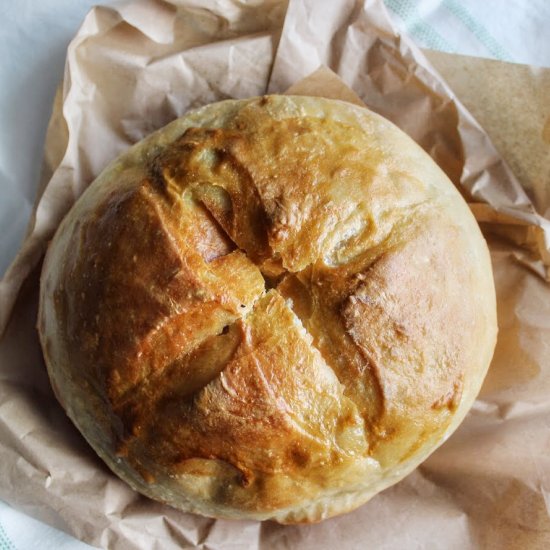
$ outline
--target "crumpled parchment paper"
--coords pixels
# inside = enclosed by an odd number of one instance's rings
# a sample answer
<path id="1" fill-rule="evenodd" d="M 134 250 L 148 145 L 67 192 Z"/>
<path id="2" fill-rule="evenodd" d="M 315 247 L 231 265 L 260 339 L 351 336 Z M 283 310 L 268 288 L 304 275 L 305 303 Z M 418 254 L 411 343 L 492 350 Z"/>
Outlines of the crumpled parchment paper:
<path id="1" fill-rule="evenodd" d="M 43 176 L 28 234 L 18 256 L 0 283 L 0 330 L 6 328 L 0 343 L 0 498 L 34 516 L 67 531 L 93 545 L 115 549 L 190 548 L 406 548 L 457 549 L 550 548 L 550 284 L 550 222 L 539 213 L 483 131 L 413 43 L 393 29 L 381 0 L 308 0 L 240 2 L 236 0 L 147 0 L 121 3 L 117 8 L 95 7 L 68 48 L 64 82 L 57 95 L 45 145 Z M 458 431 L 414 473 L 354 512 L 316 525 L 283 526 L 272 523 L 218 521 L 180 512 L 141 497 L 116 478 L 93 453 L 57 404 L 49 385 L 35 329 L 40 261 L 48 242 L 65 213 L 106 164 L 133 143 L 192 108 L 217 100 L 285 92 L 360 100 L 404 129 L 434 157 L 471 204 L 491 247 L 497 292 L 500 334 L 493 362 L 478 401 Z"/>

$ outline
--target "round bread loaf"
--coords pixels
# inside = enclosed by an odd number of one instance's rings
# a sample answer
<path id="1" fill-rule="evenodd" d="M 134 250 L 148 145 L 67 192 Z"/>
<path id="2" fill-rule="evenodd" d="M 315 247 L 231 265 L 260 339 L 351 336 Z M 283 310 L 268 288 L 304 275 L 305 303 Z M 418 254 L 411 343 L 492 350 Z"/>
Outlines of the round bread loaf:
<path id="1" fill-rule="evenodd" d="M 304 97 L 268 96 L 219 102 L 191 112 L 140 142 L 111 164 L 84 193 L 59 227 L 46 255 L 41 284 L 39 331 L 49 375 L 57 397 L 88 442 L 117 475 L 143 494 L 181 509 L 221 518 L 273 519 L 284 523 L 317 521 L 353 509 L 409 473 L 456 429 L 477 395 L 493 353 L 497 333 L 494 284 L 487 246 L 465 201 L 428 155 L 394 125 L 368 110 L 338 101 Z"/>

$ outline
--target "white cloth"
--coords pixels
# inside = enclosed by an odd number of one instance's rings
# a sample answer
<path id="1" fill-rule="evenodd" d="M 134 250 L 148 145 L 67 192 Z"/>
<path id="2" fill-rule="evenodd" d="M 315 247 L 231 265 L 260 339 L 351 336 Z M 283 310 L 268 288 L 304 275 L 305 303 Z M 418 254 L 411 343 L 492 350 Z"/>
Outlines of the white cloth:
<path id="1" fill-rule="evenodd" d="M 0 111 L 2 118 L 0 129 L 0 275 L 8 266 L 21 242 L 32 207 L 41 164 L 41 152 L 55 89 L 63 74 L 65 49 L 94 0 L 0 0 Z M 398 27 L 409 34 L 423 47 L 451 52 L 550 67 L 550 42 L 546 35 L 550 17 L 550 2 L 544 0 L 384 0 Z M 0 500 L 0 550 L 60 549 L 65 550 L 83 550 L 90 547 L 59 531 L 18 512 Z M 104 4 L 113 4 L 114 0 L 103 0 Z"/>
<path id="2" fill-rule="evenodd" d="M 550 23 L 550 2 L 545 0 L 383 0 L 399 27 L 410 35 L 422 47 L 467 55 L 483 57 L 518 63 L 550 67 L 550 41 L 548 37 L 548 27 Z"/>

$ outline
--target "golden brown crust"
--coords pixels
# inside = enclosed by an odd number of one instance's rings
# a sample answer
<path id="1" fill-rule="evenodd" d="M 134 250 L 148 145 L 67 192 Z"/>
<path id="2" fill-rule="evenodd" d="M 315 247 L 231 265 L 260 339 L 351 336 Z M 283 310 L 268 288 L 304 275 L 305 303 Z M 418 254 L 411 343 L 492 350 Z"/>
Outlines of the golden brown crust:
<path id="1" fill-rule="evenodd" d="M 410 471 L 454 430 L 475 398 L 491 357 L 496 333 L 494 289 L 486 246 L 468 209 L 450 182 L 417 146 L 386 121 L 364 109 L 329 100 L 272 96 L 212 105 L 182 118 L 136 146 L 103 173 L 65 219 L 48 252 L 43 272 L 39 329 L 50 376 L 62 405 L 95 449 L 119 475 L 143 493 L 186 510 L 221 517 L 272 518 L 282 522 L 314 521 L 354 508 Z"/>

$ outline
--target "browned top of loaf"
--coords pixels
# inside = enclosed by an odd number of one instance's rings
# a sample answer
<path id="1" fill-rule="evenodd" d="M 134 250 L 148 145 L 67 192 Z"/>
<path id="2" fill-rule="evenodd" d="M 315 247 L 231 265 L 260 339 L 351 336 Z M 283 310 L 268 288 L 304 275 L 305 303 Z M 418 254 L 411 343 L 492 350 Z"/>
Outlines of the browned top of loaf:
<path id="1" fill-rule="evenodd" d="M 179 138 L 147 159 L 140 182 L 112 189 L 86 218 L 75 224 L 54 292 L 55 305 L 71 363 L 67 369 L 80 375 L 106 405 L 113 451 L 152 484 L 162 475 L 209 474 L 201 459 L 213 459 L 229 471 L 231 483 L 220 486 L 213 497 L 222 503 L 257 511 L 291 505 L 300 496 L 288 492 L 289 483 L 274 482 L 278 478 L 317 480 L 320 488 L 359 457 L 370 457 L 387 469 L 406 461 L 425 442 L 444 433 L 460 400 L 483 317 L 471 297 L 476 280 L 467 230 L 449 214 L 456 199 L 391 159 L 385 146 L 359 126 L 332 119 L 309 116 L 271 117 L 268 97 L 248 103 L 222 128 L 189 127 Z"/>

